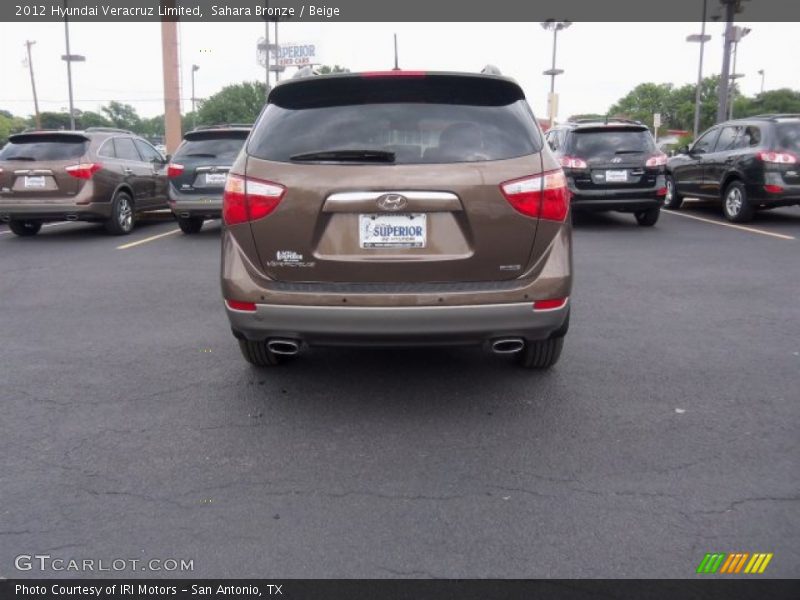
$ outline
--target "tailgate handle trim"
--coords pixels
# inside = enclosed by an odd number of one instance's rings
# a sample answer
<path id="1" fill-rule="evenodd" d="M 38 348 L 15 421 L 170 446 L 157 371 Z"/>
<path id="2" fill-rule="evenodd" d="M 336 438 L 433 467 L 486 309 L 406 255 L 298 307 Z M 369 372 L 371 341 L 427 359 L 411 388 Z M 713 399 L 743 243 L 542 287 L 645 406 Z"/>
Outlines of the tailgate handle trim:
<path id="1" fill-rule="evenodd" d="M 464 210 L 457 194 L 449 192 L 430 191 L 378 190 L 379 191 L 363 191 L 339 192 L 332 194 L 327 197 L 323 206 L 323 212 L 373 212 L 380 210 L 377 204 L 378 199 L 389 194 L 402 196 L 409 202 L 403 211 L 451 212 Z"/>

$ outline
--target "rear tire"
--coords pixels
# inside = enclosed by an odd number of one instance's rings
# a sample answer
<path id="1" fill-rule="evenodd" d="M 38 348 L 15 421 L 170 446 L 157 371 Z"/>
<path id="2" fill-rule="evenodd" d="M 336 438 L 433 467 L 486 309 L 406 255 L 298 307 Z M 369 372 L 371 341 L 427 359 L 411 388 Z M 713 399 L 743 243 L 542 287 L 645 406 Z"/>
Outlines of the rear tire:
<path id="1" fill-rule="evenodd" d="M 238 340 L 241 352 L 244 358 L 251 364 L 258 367 L 271 367 L 279 365 L 286 362 L 287 357 L 284 355 L 279 355 L 272 352 L 268 349 L 266 341 Z"/>
<path id="2" fill-rule="evenodd" d="M 40 230 L 42 226 L 41 222 L 26 220 L 16 220 L 18 221 L 11 220 L 8 224 L 10 230 L 18 236 L 25 237 L 31 237 L 36 235 Z"/>
<path id="3" fill-rule="evenodd" d="M 668 209 L 675 210 L 680 208 L 684 199 L 677 191 L 673 176 L 668 174 L 666 177 L 666 183 L 667 193 L 663 202 L 663 207 Z"/>
<path id="4" fill-rule="evenodd" d="M 741 181 L 736 180 L 730 183 L 725 191 L 723 199 L 723 212 L 726 219 L 732 222 L 738 223 L 748 222 L 752 220 L 755 212 L 753 206 L 749 203 L 745 186 Z"/>
<path id="5" fill-rule="evenodd" d="M 659 218 L 660 214 L 660 205 L 644 211 L 640 211 L 633 213 L 639 226 L 650 227 L 655 225 Z"/>
<path id="6" fill-rule="evenodd" d="M 523 367 L 531 369 L 546 369 L 551 367 L 558 362 L 563 346 L 564 340 L 563 336 L 550 338 L 546 340 L 527 342 L 525 347 L 518 355 L 519 364 Z"/>
<path id="7" fill-rule="evenodd" d="M 189 235 L 198 233 L 202 228 L 204 221 L 203 217 L 177 217 L 178 224 L 183 233 Z"/>
<path id="8" fill-rule="evenodd" d="M 121 191 L 114 196 L 112 202 L 111 211 L 111 215 L 105 224 L 106 230 L 113 235 L 127 235 L 133 230 L 134 224 L 134 216 L 132 199 L 128 193 Z"/>

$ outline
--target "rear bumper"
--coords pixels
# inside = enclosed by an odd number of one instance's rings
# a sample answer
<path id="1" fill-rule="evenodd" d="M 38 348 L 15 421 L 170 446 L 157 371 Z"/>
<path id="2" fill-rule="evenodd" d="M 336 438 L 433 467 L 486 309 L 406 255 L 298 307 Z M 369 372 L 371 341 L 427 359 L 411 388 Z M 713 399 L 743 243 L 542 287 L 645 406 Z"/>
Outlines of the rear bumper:
<path id="1" fill-rule="evenodd" d="M 169 204 L 170 208 L 175 215 L 181 217 L 195 217 L 218 218 L 221 216 L 222 208 L 222 194 L 200 194 L 192 195 L 177 193 L 170 185 L 169 198 Z"/>
<path id="2" fill-rule="evenodd" d="M 571 205 L 573 209 L 577 210 L 592 211 L 615 211 L 634 212 L 654 208 L 662 205 L 663 199 L 655 196 L 650 198 L 646 197 L 642 198 L 613 198 L 605 197 L 599 198 L 573 197 Z"/>
<path id="3" fill-rule="evenodd" d="M 547 310 L 534 310 L 530 302 L 523 303 L 430 307 L 339 307 L 272 305 L 258 304 L 255 313 L 226 308 L 233 332 L 237 337 L 255 340 L 278 338 L 299 340 L 310 345 L 426 345 L 477 344 L 497 338 L 518 337 L 530 340 L 546 339 L 564 325 L 569 309 L 568 300 L 562 308 Z"/>
<path id="4" fill-rule="evenodd" d="M 103 220 L 108 219 L 111 214 L 111 202 L 80 204 L 60 202 L 12 203 L 7 203 L 0 200 L 0 221 L 15 220 L 76 220 L 80 221 Z"/>

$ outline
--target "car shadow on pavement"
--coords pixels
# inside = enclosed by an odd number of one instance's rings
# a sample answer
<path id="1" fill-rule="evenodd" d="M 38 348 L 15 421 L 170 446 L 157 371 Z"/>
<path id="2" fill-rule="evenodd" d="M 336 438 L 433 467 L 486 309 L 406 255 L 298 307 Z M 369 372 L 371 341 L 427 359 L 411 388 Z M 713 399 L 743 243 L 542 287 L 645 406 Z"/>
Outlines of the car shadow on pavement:
<path id="1" fill-rule="evenodd" d="M 742 225 L 757 227 L 761 225 L 767 225 L 781 229 L 796 229 L 800 223 L 800 205 L 791 207 L 782 207 L 774 209 L 756 211 L 753 221 Z M 687 199 L 679 210 L 674 212 L 684 212 L 705 218 L 727 222 L 723 215 L 721 206 L 719 202 L 708 201 L 696 199 Z"/>
<path id="2" fill-rule="evenodd" d="M 604 229 L 614 228 L 621 229 L 642 229 L 638 225 L 632 213 L 606 212 L 578 211 L 572 212 L 572 223 L 574 228 L 579 230 Z"/>

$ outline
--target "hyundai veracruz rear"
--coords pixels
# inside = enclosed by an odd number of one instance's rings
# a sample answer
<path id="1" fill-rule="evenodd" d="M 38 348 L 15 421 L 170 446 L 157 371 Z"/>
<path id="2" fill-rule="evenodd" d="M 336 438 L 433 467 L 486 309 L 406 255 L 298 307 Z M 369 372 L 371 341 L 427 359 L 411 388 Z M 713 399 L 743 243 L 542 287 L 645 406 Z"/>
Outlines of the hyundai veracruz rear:
<path id="1" fill-rule="evenodd" d="M 572 268 L 569 195 L 562 169 L 547 148 L 520 87 L 512 79 L 491 75 L 396 71 L 295 78 L 275 87 L 242 152 L 231 169 L 224 191 L 221 280 L 228 317 L 245 359 L 258 366 L 274 365 L 308 345 L 418 345 L 485 344 L 496 353 L 515 355 L 525 367 L 545 368 L 557 363 L 568 326 Z"/>

